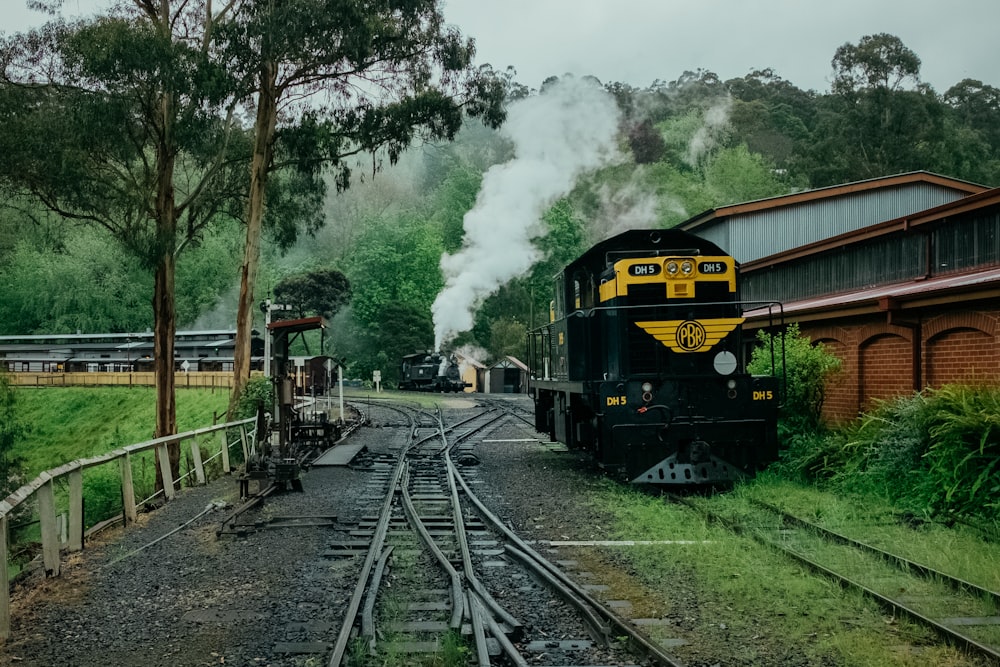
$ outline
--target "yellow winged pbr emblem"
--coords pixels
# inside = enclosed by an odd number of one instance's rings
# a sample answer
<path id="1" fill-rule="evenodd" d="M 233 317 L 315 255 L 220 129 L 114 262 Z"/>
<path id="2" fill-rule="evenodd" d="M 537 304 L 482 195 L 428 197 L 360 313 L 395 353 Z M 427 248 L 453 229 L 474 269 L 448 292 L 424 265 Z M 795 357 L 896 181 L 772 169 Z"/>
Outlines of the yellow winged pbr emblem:
<path id="1" fill-rule="evenodd" d="M 725 319 L 653 321 L 636 322 L 635 324 L 673 351 L 678 353 L 703 352 L 710 349 L 744 321 L 744 318 L 723 318 Z"/>

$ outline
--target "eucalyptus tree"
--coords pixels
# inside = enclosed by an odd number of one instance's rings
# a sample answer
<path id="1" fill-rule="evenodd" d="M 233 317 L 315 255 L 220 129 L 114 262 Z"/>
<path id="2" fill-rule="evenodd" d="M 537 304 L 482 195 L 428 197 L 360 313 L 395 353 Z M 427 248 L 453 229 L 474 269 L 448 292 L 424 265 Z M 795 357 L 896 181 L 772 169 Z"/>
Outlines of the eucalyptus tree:
<path id="1" fill-rule="evenodd" d="M 249 375 L 249 353 L 254 299 L 253 288 L 259 264 L 261 234 L 270 173 L 290 169 L 319 188 L 324 172 L 332 172 L 338 192 L 350 186 L 353 168 L 362 164 L 372 173 L 381 168 L 384 159 L 393 164 L 416 139 L 454 139 L 466 112 L 495 127 L 505 118 L 502 105 L 506 81 L 489 67 L 473 67 L 474 43 L 444 23 L 439 0 L 232 0 L 233 14 L 215 25 L 218 48 L 234 73 L 243 78 L 254 107 L 253 145 L 246 213 L 246 243 L 240 278 L 232 410 Z"/>
<path id="2" fill-rule="evenodd" d="M 897 37 L 882 33 L 862 37 L 857 44 L 845 44 L 837 49 L 832 60 L 834 75 L 831 94 L 822 100 L 812 153 L 815 165 L 813 186 L 821 186 L 839 182 L 864 179 L 912 170 L 934 168 L 935 156 L 946 142 L 944 106 L 930 87 L 920 81 L 920 58 Z"/>
<path id="3" fill-rule="evenodd" d="M 121 0 L 108 14 L 69 23 L 57 19 L 34 31 L 6 38 L 0 46 L 0 119 L 5 129 L 0 135 L 0 182 L 16 195 L 33 198 L 68 221 L 104 228 L 153 275 L 153 312 L 157 395 L 155 436 L 176 433 L 174 386 L 175 281 L 176 257 L 213 219 L 238 215 L 239 187 L 245 177 L 245 162 L 232 159 L 243 139 L 233 118 L 235 82 L 225 64 L 213 59 L 210 47 L 211 3 L 162 0 Z M 171 468 L 179 468 L 179 448 L 170 447 Z"/>

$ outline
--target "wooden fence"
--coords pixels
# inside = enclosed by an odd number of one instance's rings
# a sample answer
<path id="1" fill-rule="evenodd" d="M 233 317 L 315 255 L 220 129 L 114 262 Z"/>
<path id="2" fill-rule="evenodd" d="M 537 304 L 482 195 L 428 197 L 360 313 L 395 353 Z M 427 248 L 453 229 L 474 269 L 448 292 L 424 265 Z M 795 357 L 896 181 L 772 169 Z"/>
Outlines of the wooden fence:
<path id="1" fill-rule="evenodd" d="M 141 372 L 12 372 L 7 375 L 13 385 L 42 387 L 55 386 L 155 386 L 155 372 Z M 179 388 L 189 387 L 231 389 L 234 377 L 232 371 L 210 371 L 184 372 L 175 372 L 175 386 Z M 259 371 L 250 375 L 260 375 Z"/>
<path id="2" fill-rule="evenodd" d="M 204 484 L 208 481 L 205 464 L 219 457 L 223 475 L 231 472 L 230 453 L 232 447 L 240 444 L 245 457 L 256 421 L 251 418 L 155 439 L 121 448 L 96 457 L 77 460 L 44 472 L 0 502 L 0 630 L 0 642 L 5 642 L 10 637 L 10 582 L 8 562 L 10 553 L 10 521 L 13 511 L 32 497 L 36 499 L 42 546 L 41 561 L 47 576 L 57 576 L 60 571 L 62 553 L 82 550 L 84 541 L 83 470 L 97 466 L 116 463 L 120 476 L 124 521 L 128 523 L 137 520 L 137 507 L 153 498 L 136 503 L 133 481 L 132 457 L 143 452 L 155 451 L 164 483 L 163 495 L 166 501 L 173 500 L 182 480 L 193 474 L 193 483 Z M 167 452 L 168 444 L 190 442 L 191 470 L 177 481 L 172 478 Z M 68 481 L 68 529 L 65 536 L 60 536 L 56 511 L 55 481 Z M 203 460 L 200 438 L 217 433 L 218 451 Z M 239 437 L 230 442 L 228 432 L 238 430 Z"/>

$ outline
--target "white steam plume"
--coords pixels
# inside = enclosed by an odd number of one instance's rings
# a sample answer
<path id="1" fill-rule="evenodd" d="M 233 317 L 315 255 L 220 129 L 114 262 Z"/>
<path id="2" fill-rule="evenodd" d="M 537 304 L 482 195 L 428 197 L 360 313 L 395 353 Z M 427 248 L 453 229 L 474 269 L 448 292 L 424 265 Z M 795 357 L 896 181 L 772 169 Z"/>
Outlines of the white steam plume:
<path id="1" fill-rule="evenodd" d="M 685 161 L 692 166 L 697 166 L 700 161 L 716 144 L 719 137 L 728 125 L 733 103 L 731 97 L 724 97 L 703 113 L 703 124 L 695 133 L 689 143 Z"/>
<path id="2" fill-rule="evenodd" d="M 490 295 L 511 279 L 527 272 L 541 255 L 531 242 L 546 232 L 541 216 L 557 199 L 570 191 L 579 175 L 599 167 L 617 156 L 616 145 L 619 113 L 612 96 L 592 81 L 565 77 L 536 95 L 512 104 L 502 131 L 514 144 L 515 156 L 511 161 L 491 168 L 486 172 L 474 207 L 465 215 L 463 247 L 454 254 L 444 254 L 440 262 L 446 284 L 432 306 L 435 331 L 435 349 L 439 349 L 458 334 L 472 328 L 475 309 Z"/>

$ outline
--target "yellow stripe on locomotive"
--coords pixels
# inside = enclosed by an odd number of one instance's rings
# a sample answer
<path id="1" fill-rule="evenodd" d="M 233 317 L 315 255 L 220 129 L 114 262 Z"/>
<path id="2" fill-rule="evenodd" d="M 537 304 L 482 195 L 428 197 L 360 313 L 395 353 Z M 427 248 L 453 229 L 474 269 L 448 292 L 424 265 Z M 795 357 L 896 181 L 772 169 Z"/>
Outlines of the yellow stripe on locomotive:
<path id="1" fill-rule="evenodd" d="M 695 257 L 677 256 L 662 257 L 631 258 L 617 261 L 614 265 L 615 277 L 602 283 L 599 289 L 599 298 L 602 303 L 620 297 L 627 296 L 631 285 L 644 285 L 661 283 L 665 284 L 665 298 L 670 299 L 686 299 L 695 297 L 695 284 L 701 282 L 728 282 L 728 291 L 732 294 L 736 294 L 736 275 L 735 260 L 728 256 Z"/>

